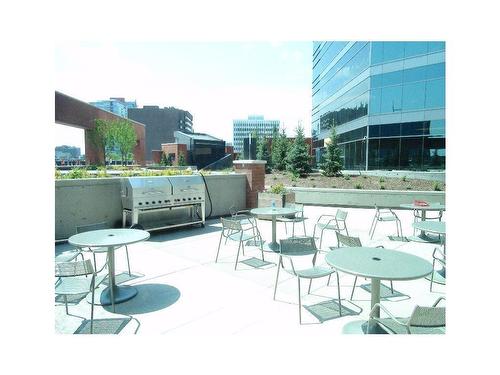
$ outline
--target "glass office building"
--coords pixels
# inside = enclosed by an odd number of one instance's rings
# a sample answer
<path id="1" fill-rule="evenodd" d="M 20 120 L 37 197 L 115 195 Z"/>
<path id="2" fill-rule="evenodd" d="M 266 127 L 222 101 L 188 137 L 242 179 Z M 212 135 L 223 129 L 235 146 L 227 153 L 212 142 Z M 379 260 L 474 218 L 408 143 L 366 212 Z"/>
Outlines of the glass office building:
<path id="1" fill-rule="evenodd" d="M 123 98 L 111 98 L 108 100 L 102 100 L 88 103 L 97 107 L 125 118 L 128 118 L 128 108 L 137 108 L 136 101 L 127 101 Z"/>
<path id="2" fill-rule="evenodd" d="M 335 127 L 344 160 L 344 169 L 355 169 L 366 170 L 381 169 L 424 170 L 445 168 L 445 42 L 361 42 L 313 42 L 312 118 L 312 136 L 316 162 L 319 162 L 331 134 L 331 126 Z"/>
<path id="3" fill-rule="evenodd" d="M 279 120 L 268 120 L 264 119 L 264 116 L 258 115 L 251 115 L 245 120 L 233 120 L 233 138 L 234 152 L 243 153 L 243 140 L 249 137 L 254 131 L 258 137 L 271 138 L 275 129 L 279 130 L 280 122 Z"/>

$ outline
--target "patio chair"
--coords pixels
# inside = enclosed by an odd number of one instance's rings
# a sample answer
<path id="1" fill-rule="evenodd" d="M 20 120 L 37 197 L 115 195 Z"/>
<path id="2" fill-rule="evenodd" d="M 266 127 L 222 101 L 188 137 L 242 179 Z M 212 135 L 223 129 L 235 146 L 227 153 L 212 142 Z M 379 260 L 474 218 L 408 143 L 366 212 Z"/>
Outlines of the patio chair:
<path id="1" fill-rule="evenodd" d="M 304 236 L 307 236 L 306 232 L 305 221 L 307 219 L 304 215 L 304 206 L 303 204 L 291 203 L 287 203 L 286 202 L 285 207 L 291 208 L 299 210 L 298 212 L 293 215 L 293 217 L 289 217 L 285 216 L 281 217 L 277 217 L 276 220 L 278 222 L 283 222 L 285 226 L 285 232 L 287 235 L 287 223 L 292 223 L 292 237 L 294 237 L 294 229 L 295 223 L 299 223 L 302 222 L 303 226 Z"/>
<path id="2" fill-rule="evenodd" d="M 433 271 L 431 275 L 430 286 L 430 290 L 432 293 L 432 287 L 434 280 L 434 274 L 436 271 L 436 263 L 438 264 L 445 269 L 446 267 L 446 257 L 445 253 L 440 250 L 439 248 L 435 248 L 432 255 L 433 259 Z"/>
<path id="3" fill-rule="evenodd" d="M 338 232 L 336 232 L 337 240 L 337 247 L 362 247 L 362 245 L 361 241 L 359 237 L 349 236 L 344 235 Z M 351 298 L 350 299 L 352 300 L 356 285 L 358 276 L 355 276 L 355 278 L 351 294 Z M 390 281 L 391 293 L 394 293 L 393 285 L 392 281 Z M 330 247 L 330 250 L 334 251 L 335 247 Z M 384 246 L 380 245 L 375 247 L 384 248 Z"/>
<path id="4" fill-rule="evenodd" d="M 376 211 L 369 231 L 370 239 L 372 239 L 378 222 L 396 222 L 396 226 L 398 238 L 402 236 L 402 229 L 401 222 L 397 215 L 394 213 L 392 209 L 388 208 L 382 209 L 375 205 L 375 209 Z"/>
<path id="5" fill-rule="evenodd" d="M 341 231 L 345 230 L 348 236 L 349 235 L 346 224 L 347 212 L 339 209 L 335 215 L 321 215 L 315 225 L 313 233 L 313 237 L 316 238 L 315 235 L 316 228 L 320 228 L 320 243 L 319 248 L 321 248 L 323 235 L 324 230 L 328 230 Z M 326 217 L 326 220 L 322 219 Z"/>
<path id="6" fill-rule="evenodd" d="M 316 266 L 316 261 L 318 250 L 315 245 L 315 241 L 313 237 L 293 237 L 284 240 L 280 240 L 280 255 L 275 284 L 273 300 L 275 300 L 280 268 L 282 268 L 288 273 L 297 277 L 298 285 L 298 297 L 299 319 L 299 323 L 302 324 L 301 315 L 301 287 L 300 283 L 301 279 L 309 279 L 308 295 L 310 293 L 312 281 L 314 279 L 329 276 L 335 272 L 337 276 L 338 300 L 340 316 L 342 313 L 342 308 L 340 294 L 340 286 L 338 273 L 331 267 Z M 311 264 L 313 265 L 306 268 L 298 269 L 294 266 L 294 259 L 300 258 L 306 256 L 312 257 Z M 290 268 L 286 268 L 284 265 L 283 258 L 289 261 Z"/>
<path id="7" fill-rule="evenodd" d="M 250 240 L 253 240 L 260 245 L 258 246 L 262 253 L 262 260 L 264 261 L 263 241 L 257 226 L 252 226 L 244 227 L 241 222 L 237 220 L 221 218 L 222 228 L 215 263 L 217 263 L 222 240 L 223 237 L 230 240 L 239 242 L 235 265 L 234 269 L 236 270 L 239 258 L 240 248 L 242 248 L 242 252 L 244 256 L 244 243 Z"/>
<path id="8" fill-rule="evenodd" d="M 435 216 L 430 216 L 429 213 L 432 212 L 437 212 L 435 211 L 427 211 L 425 216 L 425 220 L 435 220 L 442 221 L 443 211 L 439 210 Z M 414 221 L 415 224 L 417 221 L 422 221 L 423 217 L 422 215 L 422 211 L 418 209 L 415 209 L 414 211 L 413 209 Z M 415 227 L 413 230 L 413 235 L 415 235 L 417 231 Z"/>
<path id="9" fill-rule="evenodd" d="M 90 333 L 93 333 L 93 323 L 94 301 L 95 288 L 99 286 L 106 277 L 108 275 L 102 275 L 98 276 L 93 267 L 90 259 L 82 261 L 66 262 L 55 263 L 55 276 L 57 277 L 55 285 L 55 294 L 64 296 L 66 314 L 69 314 L 67 296 L 70 295 L 78 295 L 92 293 L 91 306 L 90 329 Z M 86 277 L 90 275 L 93 277 Z"/>
<path id="10" fill-rule="evenodd" d="M 76 226 L 76 233 L 81 233 L 94 230 L 109 229 L 109 226 L 107 222 L 101 222 L 99 223 L 86 225 Z M 98 269 L 96 259 L 96 253 L 107 253 L 107 247 L 94 247 L 90 248 L 82 248 L 83 251 L 91 252 L 93 256 L 94 266 L 95 269 Z M 128 250 L 127 245 L 124 245 L 126 253 L 127 260 L 128 272 L 129 276 L 131 276 L 131 272 L 130 267 Z M 135 224 L 130 227 L 130 229 L 144 229 L 139 224 Z M 115 250 L 119 248 L 118 246 Z"/>
<path id="11" fill-rule="evenodd" d="M 390 334 L 444 334 L 446 324 L 445 319 L 446 307 L 437 307 L 440 301 L 445 300 L 445 297 L 439 297 L 431 307 L 426 307 L 417 305 L 409 318 L 394 317 L 385 307 L 379 303 L 374 305 L 370 313 L 370 318 L 376 321 L 380 327 Z M 375 312 L 380 309 L 390 317 L 387 318 L 380 318 L 374 317 Z"/>

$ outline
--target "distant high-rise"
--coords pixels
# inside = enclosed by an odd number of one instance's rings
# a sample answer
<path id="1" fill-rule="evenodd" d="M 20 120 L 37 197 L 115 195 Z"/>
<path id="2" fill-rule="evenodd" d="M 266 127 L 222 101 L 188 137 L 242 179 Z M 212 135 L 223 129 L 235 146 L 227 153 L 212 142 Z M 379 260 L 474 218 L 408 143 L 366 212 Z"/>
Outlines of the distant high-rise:
<path id="1" fill-rule="evenodd" d="M 233 120 L 233 139 L 234 151 L 239 153 L 243 152 L 243 139 L 248 136 L 255 131 L 258 137 L 262 136 L 268 138 L 272 137 L 274 129 L 279 130 L 280 122 L 279 120 L 265 120 L 263 116 L 248 116 L 248 119 L 244 120 Z"/>
<path id="2" fill-rule="evenodd" d="M 193 117 L 189 112 L 172 107 L 164 108 L 160 108 L 157 106 L 145 106 L 142 108 L 130 108 L 128 111 L 128 118 L 140 122 L 146 126 L 146 137 L 145 156 L 147 161 L 152 161 L 152 150 L 162 150 L 161 145 L 165 143 L 171 143 L 175 142 L 174 131 L 181 131 L 189 133 L 193 133 Z"/>
<path id="3" fill-rule="evenodd" d="M 313 42 L 312 113 L 312 135 L 316 161 L 319 162 L 330 136 L 331 128 L 335 128 L 344 160 L 344 169 L 445 169 L 445 43 L 421 41 L 401 42 L 323 42 Z"/>
<path id="4" fill-rule="evenodd" d="M 137 108 L 136 101 L 127 101 L 123 98 L 111 98 L 108 100 L 102 100 L 88 103 L 102 109 L 116 114 L 125 118 L 128 118 L 128 108 Z"/>

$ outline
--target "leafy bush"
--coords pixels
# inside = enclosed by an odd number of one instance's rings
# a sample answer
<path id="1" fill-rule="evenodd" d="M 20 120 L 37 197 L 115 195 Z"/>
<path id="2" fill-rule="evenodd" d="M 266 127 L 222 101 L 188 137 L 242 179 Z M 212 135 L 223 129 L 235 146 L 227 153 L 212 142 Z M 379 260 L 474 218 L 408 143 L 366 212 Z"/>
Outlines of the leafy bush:
<path id="1" fill-rule="evenodd" d="M 402 177 L 402 181 L 405 182 L 407 181 L 407 179 L 406 175 Z"/>
<path id="2" fill-rule="evenodd" d="M 350 180 L 350 176 L 348 175 L 347 174 L 344 178 L 346 181 Z"/>
<path id="3" fill-rule="evenodd" d="M 434 191 L 440 191 L 442 190 L 439 183 L 437 181 L 434 185 Z"/>
<path id="4" fill-rule="evenodd" d="M 282 183 L 278 183 L 276 184 L 271 186 L 270 191 L 271 193 L 278 194 L 284 194 L 286 193 L 286 189 Z"/>
<path id="5" fill-rule="evenodd" d="M 362 185 L 358 183 L 358 184 L 355 185 L 355 189 L 363 189 L 363 186 Z"/>
<path id="6" fill-rule="evenodd" d="M 381 185 L 380 188 L 380 190 L 385 190 L 386 189 L 384 185 Z"/>
<path id="7" fill-rule="evenodd" d="M 384 183 L 385 181 L 385 180 L 382 176 L 379 180 L 380 183 Z"/>
<path id="8" fill-rule="evenodd" d="M 89 178 L 91 177 L 87 169 L 83 168 L 75 168 L 70 171 L 70 172 L 66 174 L 64 178 L 70 179 Z"/>

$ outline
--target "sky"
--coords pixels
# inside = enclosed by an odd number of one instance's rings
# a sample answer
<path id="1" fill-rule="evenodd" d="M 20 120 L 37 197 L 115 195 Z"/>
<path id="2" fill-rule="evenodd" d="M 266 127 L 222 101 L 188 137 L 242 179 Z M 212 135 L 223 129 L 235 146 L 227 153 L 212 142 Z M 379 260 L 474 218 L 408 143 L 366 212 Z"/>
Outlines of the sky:
<path id="1" fill-rule="evenodd" d="M 232 143 L 232 125 L 234 119 L 245 119 L 250 115 L 262 115 L 267 119 L 278 119 L 291 137 L 299 121 L 303 126 L 307 135 L 311 132 L 312 42 L 132 42 L 128 43 L 106 42 L 57 42 L 55 52 L 55 90 L 87 102 L 108 99 L 112 97 L 123 97 L 128 101 L 137 101 L 138 108 L 147 105 L 170 106 L 189 111 L 193 116 L 193 127 L 195 132 L 207 133 Z M 84 153 L 83 130 L 57 124 L 56 129 L 56 145 L 66 144 L 80 147 Z"/>

